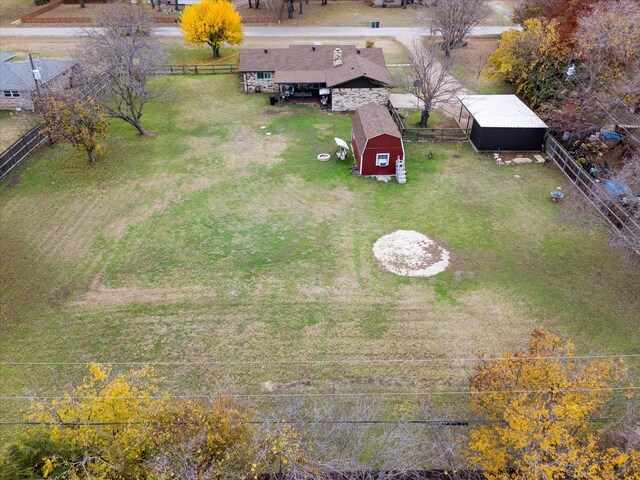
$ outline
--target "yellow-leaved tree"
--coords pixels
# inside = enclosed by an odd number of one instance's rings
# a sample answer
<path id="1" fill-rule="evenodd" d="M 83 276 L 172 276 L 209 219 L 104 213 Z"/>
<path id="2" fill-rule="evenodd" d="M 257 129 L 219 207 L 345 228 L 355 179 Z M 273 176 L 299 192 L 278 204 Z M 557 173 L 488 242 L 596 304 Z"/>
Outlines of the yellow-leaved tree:
<path id="1" fill-rule="evenodd" d="M 208 44 L 212 49 L 214 58 L 220 58 L 220 48 L 224 42 L 231 45 L 241 44 L 243 38 L 242 27 L 242 18 L 230 1 L 226 0 L 202 0 L 202 3 L 185 7 L 180 24 L 185 40 L 190 43 L 198 45 Z"/>
<path id="2" fill-rule="evenodd" d="M 159 388 L 155 379 L 147 368 L 118 374 L 108 365 L 91 364 L 82 384 L 51 400 L 33 403 L 25 413 L 25 420 L 34 425 L 18 433 L 8 445 L 0 447 L 0 480 L 11 480 L 19 478 L 47 478 L 73 480 L 173 479 L 246 478 L 251 472 L 255 438 L 252 424 L 253 411 L 223 396 L 198 403 L 170 396 Z"/>
<path id="3" fill-rule="evenodd" d="M 46 477 L 110 479 L 125 472 L 134 475 L 144 475 L 143 460 L 152 443 L 147 433 L 147 423 L 153 416 L 167 407 L 169 399 L 154 386 L 153 378 L 146 368 L 124 374 L 114 374 L 112 367 L 90 364 L 89 369 L 90 373 L 79 387 L 67 392 L 62 398 L 46 402 L 32 404 L 26 416 L 28 421 L 48 423 L 49 451 L 43 456 L 42 475 Z"/>
<path id="4" fill-rule="evenodd" d="M 102 154 L 105 150 L 99 141 L 105 137 L 107 129 L 104 106 L 97 102 L 92 96 L 88 96 L 69 90 L 50 90 L 35 97 L 35 105 L 40 115 L 41 123 L 41 132 L 48 136 L 52 142 L 68 142 L 76 148 L 85 152 L 90 163 L 95 162 L 95 154 Z"/>
<path id="5" fill-rule="evenodd" d="M 553 97 L 566 70 L 571 53 L 571 49 L 561 42 L 555 23 L 543 24 L 539 19 L 529 19 L 524 22 L 524 27 L 522 31 L 512 29 L 505 32 L 501 35 L 498 47 L 493 53 L 489 60 L 490 73 L 495 77 L 512 84 L 516 87 L 518 93 L 526 97 L 532 106 L 536 107 Z"/>
<path id="6" fill-rule="evenodd" d="M 482 359 L 470 379 L 472 410 L 490 422 L 473 428 L 469 445 L 471 462 L 490 480 L 545 480 L 568 479 L 593 480 L 638 479 L 640 474 L 640 452 L 631 449 L 627 451 L 603 447 L 591 420 L 601 414 L 615 387 L 620 389 L 625 375 L 625 367 L 620 360 L 590 359 L 575 359 L 573 345 L 548 332 L 534 330 L 527 349 L 514 352 L 507 352 L 497 359 Z"/>

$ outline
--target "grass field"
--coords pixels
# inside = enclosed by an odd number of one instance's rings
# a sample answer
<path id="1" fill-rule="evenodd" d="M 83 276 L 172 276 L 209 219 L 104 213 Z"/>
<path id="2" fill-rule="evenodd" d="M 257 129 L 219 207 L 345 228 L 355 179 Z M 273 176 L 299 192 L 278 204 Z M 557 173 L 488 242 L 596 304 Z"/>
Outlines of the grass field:
<path id="1" fill-rule="evenodd" d="M 31 112 L 26 111 L 20 112 L 4 111 L 0 111 L 0 152 L 4 151 L 7 148 L 37 123 L 37 115 Z"/>
<path id="2" fill-rule="evenodd" d="M 467 46 L 453 51 L 452 55 L 454 59 L 454 63 L 451 69 L 452 76 L 458 80 L 464 87 L 477 94 L 508 94 L 515 93 L 513 86 L 497 81 L 489 76 L 487 69 L 489 58 L 498 46 L 498 39 L 484 38 L 469 38 Z"/>
<path id="3" fill-rule="evenodd" d="M 26 14 L 30 10 L 34 9 L 34 4 L 33 0 L 2 0 L 0 3 L 0 25 L 7 25 L 16 20 L 22 15 Z"/>
<path id="4" fill-rule="evenodd" d="M 576 341 L 580 352 L 636 352 L 639 338 L 640 284 L 637 271 L 624 264 L 603 229 L 585 227 L 563 211 L 574 199 L 560 205 L 549 202 L 549 192 L 564 181 L 553 165 L 498 167 L 466 146 L 407 144 L 408 182 L 405 186 L 354 177 L 345 163 L 315 161 L 317 153 L 334 151 L 333 136 L 349 138 L 351 116 L 304 106 L 269 107 L 267 96 L 242 94 L 235 76 L 175 77 L 163 102 L 151 105 L 142 120 L 158 136 L 143 139 L 122 122 L 111 121 L 106 157 L 89 167 L 83 154 L 63 145 L 34 154 L 0 184 L 1 361 L 87 362 L 92 361 L 175 361 L 188 363 L 156 367 L 173 392 L 209 392 L 224 388 L 250 392 L 319 392 L 419 391 L 464 387 L 467 364 L 453 361 L 417 367 L 411 364 L 290 363 L 294 361 L 456 358 L 473 356 L 477 350 L 495 352 L 523 344 L 534 327 L 546 327 Z M 447 271 L 431 279 L 397 277 L 379 268 L 370 250 L 377 238 L 398 229 L 420 230 L 451 251 L 453 263 Z M 82 374 L 82 366 L 0 366 L 0 396 L 57 391 Z M 21 402 L 3 403 L 4 417 L 14 418 Z M 244 362 L 218 365 L 190 363 L 204 360 Z"/>

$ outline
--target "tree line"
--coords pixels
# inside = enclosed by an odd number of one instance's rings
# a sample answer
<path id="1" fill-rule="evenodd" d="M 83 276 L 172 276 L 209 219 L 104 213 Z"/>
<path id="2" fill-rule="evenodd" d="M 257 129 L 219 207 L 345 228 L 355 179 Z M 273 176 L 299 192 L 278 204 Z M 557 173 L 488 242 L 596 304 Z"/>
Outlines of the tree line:
<path id="1" fill-rule="evenodd" d="M 592 419 L 622 414 L 623 404 L 610 402 L 615 391 L 632 392 L 626 366 L 617 358 L 576 358 L 573 345 L 548 332 L 534 331 L 526 347 L 497 357 L 480 356 L 468 379 L 470 417 L 484 420 L 464 429 L 440 424 L 436 429 L 403 423 L 401 415 L 381 426 L 374 420 L 390 413 L 387 408 L 365 400 L 318 405 L 299 400 L 290 402 L 287 407 L 270 413 L 259 412 L 233 398 L 221 396 L 204 401 L 171 397 L 147 367 L 120 373 L 109 365 L 90 364 L 82 384 L 69 388 L 56 399 L 32 402 L 24 414 L 26 425 L 0 452 L 0 479 L 202 479 L 229 478 L 248 479 L 402 479 L 419 478 L 543 480 L 574 479 L 594 480 L 637 479 L 640 475 L 640 435 L 636 417 L 629 415 L 614 428 L 604 429 Z M 443 418 L 428 406 L 420 404 L 413 413 L 427 419 Z"/>

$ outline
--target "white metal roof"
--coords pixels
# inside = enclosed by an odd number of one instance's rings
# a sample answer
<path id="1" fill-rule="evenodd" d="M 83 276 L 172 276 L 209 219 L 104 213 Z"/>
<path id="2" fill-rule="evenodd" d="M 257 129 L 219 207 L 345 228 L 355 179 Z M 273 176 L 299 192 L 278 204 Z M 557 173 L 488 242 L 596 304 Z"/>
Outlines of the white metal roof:
<path id="1" fill-rule="evenodd" d="M 458 97 L 462 103 L 481 127 L 500 128 L 547 128 L 546 124 L 515 95 L 460 95 Z"/>

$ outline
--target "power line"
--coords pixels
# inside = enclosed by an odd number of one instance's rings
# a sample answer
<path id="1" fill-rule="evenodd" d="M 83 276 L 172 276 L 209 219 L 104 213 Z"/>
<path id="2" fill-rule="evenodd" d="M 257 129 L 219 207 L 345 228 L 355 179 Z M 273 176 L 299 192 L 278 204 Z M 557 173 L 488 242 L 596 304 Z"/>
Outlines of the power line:
<path id="1" fill-rule="evenodd" d="M 503 395 L 549 393 L 578 393 L 624 391 L 640 390 L 640 386 L 628 386 L 626 387 L 584 388 L 566 389 L 541 389 L 473 391 L 469 390 L 437 390 L 410 392 L 331 392 L 281 393 L 233 393 L 215 392 L 195 394 L 175 395 L 141 395 L 119 396 L 77 396 L 69 395 L 47 396 L 0 396 L 0 401 L 45 400 L 59 400 L 63 399 L 76 400 L 125 400 L 182 399 L 209 399 L 221 396 L 237 398 L 293 398 L 316 397 L 347 397 L 388 396 L 422 396 L 455 395 L 470 395 L 499 394 Z"/>
<path id="2" fill-rule="evenodd" d="M 181 366 L 198 365 L 221 366 L 251 365 L 266 366 L 278 365 L 351 364 L 384 364 L 457 363 L 496 361 L 528 361 L 551 360 L 567 360 L 574 361 L 606 359 L 640 358 L 640 353 L 632 353 L 628 354 L 592 355 L 560 356 L 485 357 L 461 357 L 457 358 L 439 357 L 416 359 L 366 359 L 324 360 L 281 360 L 269 361 L 249 360 L 245 361 L 223 360 L 168 361 L 109 361 L 99 362 L 95 361 L 75 362 L 49 362 L 27 361 L 0 361 L 0 366 L 12 367 L 23 366 L 86 366 L 90 364 L 121 366 Z"/>
<path id="3" fill-rule="evenodd" d="M 377 419 L 369 420 L 359 420 L 320 420 L 286 421 L 279 420 L 275 421 L 255 420 L 246 422 L 250 424 L 269 425 L 375 425 L 384 424 L 409 425 L 454 426 L 466 426 L 476 424 L 500 424 L 506 422 L 499 420 L 477 419 L 419 419 L 397 420 L 381 420 Z M 54 426 L 71 427 L 94 426 L 117 426 L 140 425 L 198 425 L 199 422 L 176 421 L 162 422 L 146 422 L 140 421 L 118 422 L 53 422 L 31 421 L 0 421 L 0 426 Z M 590 419 L 591 422 L 608 422 L 619 421 L 623 417 L 603 417 L 599 418 Z"/>
<path id="4" fill-rule="evenodd" d="M 366 425 L 387 424 L 408 424 L 454 426 L 460 426 L 472 424 L 478 424 L 499 423 L 496 421 L 477 419 L 433 420 L 425 420 L 416 419 L 412 420 L 318 420 L 296 421 L 248 421 L 249 424 L 273 425 L 282 424 L 286 425 L 343 424 L 362 424 Z M 177 421 L 173 422 L 145 422 L 141 421 L 123 422 L 49 422 L 27 421 L 0 421 L 0 426 L 11 425 L 38 426 L 62 426 L 66 427 L 87 426 L 109 426 L 132 425 L 164 425 L 168 424 L 177 425 L 183 425 L 200 424 L 196 422 Z"/>

